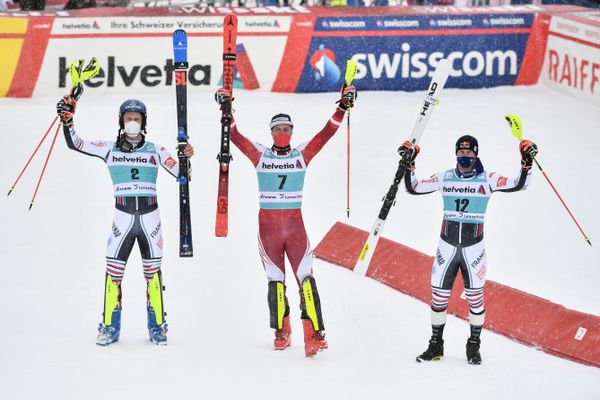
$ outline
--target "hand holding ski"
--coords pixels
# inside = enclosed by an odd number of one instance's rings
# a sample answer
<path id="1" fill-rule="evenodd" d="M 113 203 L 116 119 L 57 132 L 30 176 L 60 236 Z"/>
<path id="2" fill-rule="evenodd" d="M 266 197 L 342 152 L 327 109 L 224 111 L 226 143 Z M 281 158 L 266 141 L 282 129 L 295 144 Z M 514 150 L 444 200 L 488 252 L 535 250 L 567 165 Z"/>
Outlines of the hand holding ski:
<path id="1" fill-rule="evenodd" d="M 232 119 L 231 97 L 233 88 L 234 71 L 236 56 L 237 18 L 234 14 L 230 14 L 224 17 L 223 32 L 223 91 L 229 94 L 227 98 L 221 98 L 221 132 L 220 149 L 217 159 L 219 163 L 219 175 L 217 207 L 215 229 L 215 235 L 218 237 L 226 237 L 228 233 L 228 194 L 229 172 L 229 164 L 231 160 L 230 145 L 230 130 Z"/>
<path id="2" fill-rule="evenodd" d="M 187 71 L 188 67 L 187 54 L 187 33 L 183 30 L 176 30 L 173 34 L 173 48 L 174 54 L 176 99 L 177 107 L 177 121 L 178 131 L 177 135 L 179 171 L 178 177 L 179 187 L 180 219 L 180 257 L 193 257 L 193 251 L 189 187 L 190 175 L 189 150 L 187 126 Z"/>
<path id="3" fill-rule="evenodd" d="M 354 271 L 362 275 L 366 275 L 367 270 L 384 227 L 388 215 L 391 208 L 394 203 L 398 189 L 408 166 L 418 151 L 416 147 L 434 108 L 439 102 L 439 96 L 448 78 L 451 68 L 450 64 L 446 59 L 441 59 L 438 64 L 428 88 L 425 98 L 419 109 L 418 116 L 412 131 L 411 137 L 407 145 L 408 151 L 402 154 L 393 182 L 388 191 L 384 199 L 382 207 L 365 244 L 354 267 Z"/>
<path id="4" fill-rule="evenodd" d="M 591 242 L 589 238 L 583 230 L 568 207 L 563 199 L 539 163 L 536 158 L 537 152 L 537 147 L 536 145 L 532 152 L 532 146 L 529 146 L 528 154 L 531 159 L 537 166 L 552 189 L 560 201 L 583 236 L 587 243 L 591 246 Z M 530 142 L 522 139 L 522 124 L 520 118 L 514 114 L 505 115 L 505 118 L 511 128 L 512 133 L 520 142 L 520 148 L 522 152 L 527 150 L 526 146 L 522 146 L 525 142 Z"/>

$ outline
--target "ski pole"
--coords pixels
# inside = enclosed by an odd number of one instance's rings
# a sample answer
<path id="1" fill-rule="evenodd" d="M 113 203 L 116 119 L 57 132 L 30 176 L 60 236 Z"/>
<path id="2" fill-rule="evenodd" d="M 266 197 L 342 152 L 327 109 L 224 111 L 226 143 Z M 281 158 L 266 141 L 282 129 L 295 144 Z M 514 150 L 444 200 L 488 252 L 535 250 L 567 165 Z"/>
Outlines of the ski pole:
<path id="1" fill-rule="evenodd" d="M 350 215 L 350 135 L 351 131 L 350 126 L 350 108 L 348 108 L 347 123 L 347 205 L 346 209 L 347 217 L 348 219 Z M 345 77 L 345 83 L 344 88 L 351 85 L 353 79 L 357 71 L 358 65 L 356 61 L 352 60 L 347 60 L 346 70 Z"/>
<path id="2" fill-rule="evenodd" d="M 351 138 L 350 133 L 351 132 L 350 125 L 350 112 L 348 112 L 347 121 L 347 209 L 346 207 L 347 218 L 349 218 L 350 214 L 350 136 Z"/>
<path id="3" fill-rule="evenodd" d="M 553 184 L 548 176 L 539 163 L 535 157 L 532 157 L 536 165 L 541 172 L 548 183 L 560 201 L 583 236 L 586 241 L 590 246 L 592 245 L 590 240 L 577 221 L 567 205 Z M 511 128 L 513 134 L 520 142 L 523 141 L 522 134 L 522 124 L 520 119 L 517 115 L 513 114 L 505 115 L 505 118 L 509 124 Z"/>
<path id="4" fill-rule="evenodd" d="M 45 140 L 47 136 L 58 119 L 58 116 L 56 116 L 35 149 L 28 160 L 26 164 L 11 187 L 7 195 L 8 197 L 15 188 L 20 179 L 28 167 L 30 163 L 38 151 L 42 144 Z"/>
<path id="5" fill-rule="evenodd" d="M 37 183 L 36 188 L 30 203 L 29 209 L 30 211 L 33 206 L 34 202 L 39 188 L 46 169 L 49 160 L 55 143 L 61 126 L 62 126 L 62 123 L 59 123 L 56 130 L 52 143 L 47 155 L 43 168 Z"/>

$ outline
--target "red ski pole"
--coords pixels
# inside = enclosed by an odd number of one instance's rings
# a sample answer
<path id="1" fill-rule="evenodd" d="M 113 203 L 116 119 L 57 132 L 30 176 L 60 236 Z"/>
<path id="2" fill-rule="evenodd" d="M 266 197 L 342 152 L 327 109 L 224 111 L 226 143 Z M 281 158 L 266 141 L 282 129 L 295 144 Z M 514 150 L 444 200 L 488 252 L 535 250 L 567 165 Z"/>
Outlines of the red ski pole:
<path id="1" fill-rule="evenodd" d="M 592 245 L 590 240 L 579 224 L 561 196 L 537 160 L 533 157 L 535 163 L 554 192 L 574 222 L 586 241 L 590 246 Z"/>
<path id="2" fill-rule="evenodd" d="M 347 112 L 348 113 L 347 118 L 347 209 L 346 207 L 347 219 L 350 215 L 350 151 L 350 107 Z M 346 66 L 345 79 L 345 83 L 342 89 L 342 91 L 347 87 L 351 85 L 357 71 L 358 65 L 355 60 L 347 60 Z"/>
<path id="3" fill-rule="evenodd" d="M 11 187 L 7 195 L 8 197 L 11 193 L 15 188 L 20 179 L 29 165 L 33 158 L 36 154 L 52 128 L 58 119 L 58 116 L 56 116 L 49 127 L 37 146 L 34 151 L 31 155 L 26 164 Z"/>
<path id="4" fill-rule="evenodd" d="M 347 218 L 349 218 L 350 214 L 350 112 L 348 112 L 347 121 L 347 208 L 346 210 L 347 214 Z"/>
<path id="5" fill-rule="evenodd" d="M 562 204 L 588 244 L 592 246 L 591 242 L 589 238 L 583 230 L 559 193 L 535 157 L 532 157 L 535 163 L 554 192 Z M 511 128 L 512 133 L 519 141 L 523 141 L 522 134 L 522 124 L 520 119 L 517 115 L 513 114 L 505 115 L 505 118 L 509 124 Z"/>
<path id="6" fill-rule="evenodd" d="M 47 155 L 43 168 L 37 183 L 36 188 L 30 203 L 29 209 L 30 211 L 33 205 L 39 188 L 44 174 L 55 143 L 62 123 L 59 123 L 56 130 L 52 143 Z"/>

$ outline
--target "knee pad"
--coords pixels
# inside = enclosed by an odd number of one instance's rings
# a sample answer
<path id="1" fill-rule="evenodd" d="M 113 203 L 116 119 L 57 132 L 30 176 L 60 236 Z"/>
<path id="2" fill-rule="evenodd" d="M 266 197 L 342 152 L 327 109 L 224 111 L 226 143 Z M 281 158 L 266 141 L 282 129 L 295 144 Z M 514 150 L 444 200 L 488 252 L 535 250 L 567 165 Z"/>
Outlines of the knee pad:
<path id="1" fill-rule="evenodd" d="M 163 302 L 163 298 L 162 293 L 164 289 L 163 284 L 162 286 L 161 272 L 159 271 L 154 273 L 152 280 L 148 281 L 147 294 L 148 304 L 153 308 L 156 318 L 156 324 L 161 326 L 164 321 L 164 317 L 166 314 L 164 311 Z"/>
<path id="2" fill-rule="evenodd" d="M 477 326 L 483 326 L 483 325 L 485 321 L 485 310 L 484 310 L 480 313 L 476 314 L 471 311 L 469 313 L 469 321 L 470 325 Z"/>
<path id="3" fill-rule="evenodd" d="M 321 311 L 320 298 L 317 289 L 314 277 L 310 276 L 302 280 L 301 301 L 300 308 L 302 312 L 302 319 L 310 319 L 313 325 L 315 331 L 325 330 Z"/>
<path id="4" fill-rule="evenodd" d="M 113 312 L 121 307 L 121 291 L 120 284 L 114 283 L 111 276 L 106 272 L 105 284 L 104 303 L 103 319 L 103 323 L 108 326 L 113 324 Z M 120 321 L 114 321 L 115 323 Z"/>
<path id="5" fill-rule="evenodd" d="M 447 310 L 439 311 L 431 309 L 431 321 L 432 325 L 437 326 L 443 325 L 446 324 L 447 316 Z"/>
<path id="6" fill-rule="evenodd" d="M 274 329 L 282 329 L 284 317 L 289 316 L 289 307 L 287 298 L 285 294 L 286 288 L 283 282 L 279 281 L 270 281 L 268 284 L 268 302 L 270 314 L 270 327 Z"/>

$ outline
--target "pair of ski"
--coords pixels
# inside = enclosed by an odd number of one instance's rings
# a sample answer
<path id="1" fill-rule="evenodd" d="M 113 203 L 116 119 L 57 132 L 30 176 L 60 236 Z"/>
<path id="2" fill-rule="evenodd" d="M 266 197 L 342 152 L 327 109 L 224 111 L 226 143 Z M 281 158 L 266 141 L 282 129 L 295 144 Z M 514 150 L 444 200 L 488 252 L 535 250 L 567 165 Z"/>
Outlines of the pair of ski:
<path id="1" fill-rule="evenodd" d="M 177 150 L 179 165 L 178 181 L 179 185 L 180 213 L 180 257 L 193 257 L 193 250 L 190 205 L 189 182 L 190 163 L 184 153 L 184 149 L 188 142 L 187 115 L 187 71 L 188 67 L 187 50 L 187 33 L 183 30 L 176 30 L 173 34 L 173 42 L 178 131 L 177 136 L 178 145 Z M 230 128 L 232 120 L 231 102 L 222 105 L 221 132 L 221 144 L 218 156 L 219 164 L 219 182 L 216 225 L 215 230 L 216 236 L 227 236 L 228 226 L 228 189 L 230 153 Z M 223 87 L 231 92 L 233 88 L 234 70 L 236 56 L 237 18 L 234 14 L 225 16 L 223 35 L 224 40 L 223 55 Z"/>
<path id="2" fill-rule="evenodd" d="M 394 204 L 399 187 L 406 172 L 406 165 L 408 165 L 414 151 L 415 146 L 417 145 L 423 133 L 427 123 L 435 107 L 439 102 L 440 95 L 447 81 L 451 69 L 451 65 L 446 59 L 441 59 L 438 64 L 432 78 L 420 108 L 409 140 L 411 144 L 411 151 L 406 152 L 400 161 L 392 184 L 384 198 L 382 206 L 368 237 L 368 238 L 362 249 L 354 268 L 354 272 L 365 276 L 371 260 L 383 230 L 386 220 L 391 208 Z"/>

